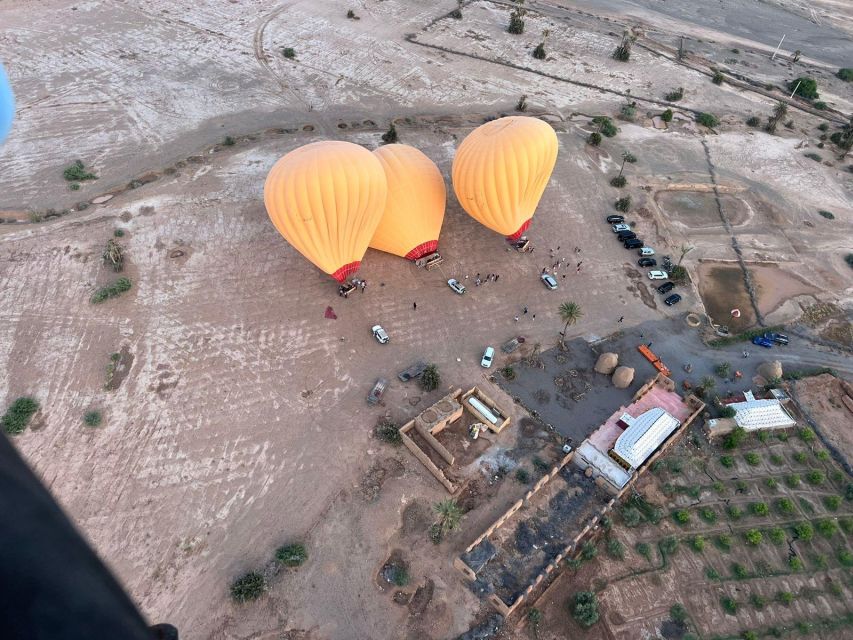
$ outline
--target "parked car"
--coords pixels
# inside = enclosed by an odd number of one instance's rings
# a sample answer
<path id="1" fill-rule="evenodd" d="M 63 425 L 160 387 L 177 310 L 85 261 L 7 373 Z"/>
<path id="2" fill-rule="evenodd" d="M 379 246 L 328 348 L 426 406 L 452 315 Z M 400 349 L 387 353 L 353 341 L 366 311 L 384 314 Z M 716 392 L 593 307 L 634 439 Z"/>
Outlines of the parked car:
<path id="1" fill-rule="evenodd" d="M 770 340 L 762 336 L 756 336 L 752 338 L 752 343 L 758 346 L 761 346 L 768 349 L 773 347 L 773 342 Z"/>
<path id="2" fill-rule="evenodd" d="M 657 261 L 653 258 L 643 257 L 638 260 L 638 265 L 642 267 L 652 267 L 657 265 Z"/>
<path id="3" fill-rule="evenodd" d="M 386 331 L 380 325 L 376 325 L 372 327 L 372 332 L 374 337 L 380 344 L 384 344 L 388 343 L 390 339 Z"/>
<path id="4" fill-rule="evenodd" d="M 550 290 L 556 290 L 558 285 L 556 279 L 551 275 L 547 273 L 540 275 L 540 278 L 546 287 Z"/>
<path id="5" fill-rule="evenodd" d="M 667 282 L 657 287 L 657 291 L 662 294 L 665 294 L 671 291 L 675 286 L 675 284 L 671 282 Z"/>
<path id="6" fill-rule="evenodd" d="M 789 338 L 785 335 L 773 332 L 768 332 L 763 335 L 763 337 L 777 344 L 785 345 L 789 344 Z"/>
<path id="7" fill-rule="evenodd" d="M 449 279 L 447 282 L 448 286 L 457 294 L 462 295 L 466 292 L 466 288 L 455 279 Z"/>
<path id="8" fill-rule="evenodd" d="M 617 234 L 617 238 L 621 241 L 623 241 L 636 238 L 637 236 L 635 232 L 629 231 L 622 231 Z"/>
<path id="9" fill-rule="evenodd" d="M 620 215 L 613 214 L 606 217 L 606 222 L 613 224 L 624 223 L 624 216 Z"/>
<path id="10" fill-rule="evenodd" d="M 495 351 L 493 347 L 488 346 L 485 350 L 481 360 L 481 366 L 485 368 L 490 368 L 492 364 Z"/>
<path id="11" fill-rule="evenodd" d="M 640 256 L 651 256 L 655 255 L 655 252 L 653 248 L 647 247 L 642 247 L 638 252 Z"/>
<path id="12" fill-rule="evenodd" d="M 668 278 L 668 274 L 664 271 L 658 270 L 653 270 L 648 272 L 648 278 L 651 280 L 664 280 Z"/>
<path id="13" fill-rule="evenodd" d="M 639 248 L 643 246 L 643 241 L 638 238 L 632 238 L 624 241 L 624 247 L 627 249 L 635 249 Z"/>
<path id="14" fill-rule="evenodd" d="M 672 306 L 680 302 L 682 298 L 679 294 L 672 294 L 663 301 L 668 306 Z"/>
<path id="15" fill-rule="evenodd" d="M 622 223 L 616 223 L 618 224 L 613 224 L 611 228 L 614 233 L 617 233 L 621 231 L 630 231 L 630 226 L 626 224 Z"/>
<path id="16" fill-rule="evenodd" d="M 367 398 L 368 405 L 375 405 L 379 403 L 388 385 L 388 381 L 383 378 L 378 378 Z"/>

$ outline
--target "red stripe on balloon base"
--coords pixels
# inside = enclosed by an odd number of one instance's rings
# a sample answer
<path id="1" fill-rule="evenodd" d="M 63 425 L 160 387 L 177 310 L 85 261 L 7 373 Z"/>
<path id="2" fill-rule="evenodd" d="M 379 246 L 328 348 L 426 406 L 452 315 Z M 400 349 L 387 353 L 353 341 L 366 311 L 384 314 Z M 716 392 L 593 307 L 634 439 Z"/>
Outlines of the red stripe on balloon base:
<path id="1" fill-rule="evenodd" d="M 413 261 L 437 251 L 437 240 L 432 240 L 419 245 L 414 248 L 405 255 L 405 258 Z"/>
<path id="2" fill-rule="evenodd" d="M 355 261 L 341 267 L 331 274 L 338 282 L 343 283 L 349 276 L 354 275 L 360 266 L 360 261 Z"/>
<path id="3" fill-rule="evenodd" d="M 532 218 L 526 221 L 516 232 L 509 236 L 507 236 L 507 240 L 512 241 L 517 241 L 524 233 L 529 227 L 531 223 Z"/>

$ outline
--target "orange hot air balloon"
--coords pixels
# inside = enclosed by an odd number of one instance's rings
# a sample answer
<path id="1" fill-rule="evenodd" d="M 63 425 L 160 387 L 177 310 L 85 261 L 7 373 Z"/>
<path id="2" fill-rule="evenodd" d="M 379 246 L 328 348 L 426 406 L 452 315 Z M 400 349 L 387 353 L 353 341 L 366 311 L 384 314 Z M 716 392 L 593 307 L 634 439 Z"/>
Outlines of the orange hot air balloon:
<path id="1" fill-rule="evenodd" d="M 558 147 L 557 136 L 550 125 L 536 118 L 521 116 L 510 116 L 491 121 L 472 131 L 459 146 L 452 167 L 452 183 L 458 200 L 468 214 L 490 229 L 505 235 L 511 240 L 517 240 L 527 229 L 555 165 Z"/>
<path id="2" fill-rule="evenodd" d="M 309 144 L 293 150 L 278 160 L 269 173 L 264 186 L 264 200 L 268 214 L 275 227 L 294 248 L 323 271 L 341 282 L 356 272 L 383 213 L 387 192 L 387 181 L 381 163 L 371 152 L 355 144 L 339 141 L 323 141 Z"/>
<path id="3" fill-rule="evenodd" d="M 376 249 L 413 260 L 436 251 L 446 206 L 446 190 L 443 178 L 438 168 L 425 154 L 413 147 L 401 144 L 389 144 L 378 148 L 373 152 L 382 164 L 388 183 L 388 194 L 383 215 L 369 246 Z"/>

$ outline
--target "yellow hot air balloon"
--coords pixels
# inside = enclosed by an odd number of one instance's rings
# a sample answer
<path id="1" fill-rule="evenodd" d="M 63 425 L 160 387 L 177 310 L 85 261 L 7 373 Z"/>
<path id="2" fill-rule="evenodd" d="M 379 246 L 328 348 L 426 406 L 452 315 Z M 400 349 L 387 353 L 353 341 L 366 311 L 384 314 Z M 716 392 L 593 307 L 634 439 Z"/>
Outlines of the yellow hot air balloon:
<path id="1" fill-rule="evenodd" d="M 378 148 L 373 152 L 382 164 L 388 183 L 388 194 L 383 215 L 369 246 L 376 249 L 413 260 L 436 251 L 446 206 L 446 190 L 443 178 L 438 168 L 425 154 L 413 147 L 401 144 L 389 144 Z"/>
<path id="2" fill-rule="evenodd" d="M 536 118 L 521 116 L 509 116 L 491 121 L 472 131 L 459 146 L 452 165 L 452 183 L 458 200 L 467 213 L 487 227 L 506 236 L 511 240 L 516 240 L 526 231 L 555 165 L 558 146 L 557 136 L 550 125 Z"/>
<path id="3" fill-rule="evenodd" d="M 341 282 L 356 272 L 383 213 L 387 192 L 387 181 L 381 163 L 372 153 L 360 146 L 343 141 L 323 141 L 309 144 L 293 150 L 278 160 L 269 173 L 264 186 L 264 200 L 268 214 L 275 227 L 294 248 L 323 271 Z"/>

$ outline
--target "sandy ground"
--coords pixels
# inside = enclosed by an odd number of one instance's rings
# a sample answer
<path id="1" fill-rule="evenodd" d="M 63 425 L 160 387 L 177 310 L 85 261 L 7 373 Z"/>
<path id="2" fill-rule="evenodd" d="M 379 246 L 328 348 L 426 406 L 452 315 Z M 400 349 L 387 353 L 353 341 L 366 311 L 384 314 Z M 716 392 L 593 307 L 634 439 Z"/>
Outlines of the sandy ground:
<path id="1" fill-rule="evenodd" d="M 850 431 L 851 413 L 843 403 L 841 399 L 844 394 L 841 384 L 834 376 L 823 375 L 798 381 L 795 385 L 798 400 L 819 427 L 823 436 L 839 451 L 849 464 L 853 459 L 853 435 Z"/>
<path id="2" fill-rule="evenodd" d="M 707 82 L 707 77 L 638 49 L 628 66 L 608 57 L 622 25 L 562 9 L 553 14 L 531 13 L 524 39 L 505 34 L 506 7 L 479 0 L 466 7 L 463 21 L 436 20 L 455 3 L 361 2 L 354 8 L 361 20 L 348 21 L 338 3 L 199 3 L 180 12 L 167 3 L 17 2 L 1 9 L 0 56 L 7 65 L 20 100 L 16 130 L 0 153 L 0 208 L 23 222 L 0 225 L 0 399 L 33 393 L 43 405 L 34 428 L 14 441 L 151 619 L 174 622 L 186 638 L 275 638 L 284 630 L 301 630 L 315 638 L 450 637 L 470 624 L 480 605 L 450 570 L 451 557 L 489 523 L 489 511 L 515 499 L 507 488 L 485 512 L 468 515 L 458 539 L 435 550 L 427 542 L 410 555 L 421 585 L 433 584 L 433 618 L 392 604 L 373 578 L 393 547 L 407 546 L 400 513 L 415 500 L 427 508 L 444 494 L 412 459 L 378 446 L 369 434 L 379 415 L 408 419 L 432 398 L 394 381 L 382 407 L 369 409 L 363 400 L 377 376 L 390 378 L 418 357 L 438 362 L 446 387 L 482 384 L 510 407 L 512 399 L 486 381 L 478 362 L 483 349 L 521 333 L 546 348 L 558 339 L 557 304 L 571 298 L 586 314 L 569 335 L 592 339 L 704 309 L 690 287 L 677 309 L 661 306 L 633 252 L 623 250 L 602 220 L 622 193 L 631 193 L 637 207 L 628 216 L 646 243 L 675 256 L 682 243 L 696 246 L 684 263 L 694 274 L 699 260 L 733 260 L 730 235 L 719 227 L 698 230 L 680 222 L 682 206 L 657 207 L 655 195 L 675 185 L 710 184 L 704 139 L 721 184 L 743 203 L 734 230 L 748 260 L 769 260 L 809 280 L 818 296 L 848 306 L 853 277 L 842 256 L 850 248 L 851 186 L 842 169 L 803 159 L 800 140 L 815 140 L 817 120 L 798 117 L 795 131 L 776 138 L 743 129 L 744 114 L 770 112 L 769 99 Z M 530 233 L 537 253 L 521 255 L 463 214 L 452 196 L 440 244 L 446 259 L 440 271 L 422 272 L 392 256 L 369 251 L 361 275 L 370 283 L 366 292 L 344 302 L 333 284 L 288 247 L 269 225 L 261 200 L 262 179 L 277 157 L 300 144 L 332 136 L 374 147 L 390 119 L 397 117 L 402 140 L 423 149 L 447 175 L 456 144 L 477 123 L 511 109 L 521 93 L 559 129 L 560 157 Z M 626 89 L 656 99 L 681 84 L 688 108 L 713 109 L 725 120 L 717 135 L 701 136 L 684 111 L 667 131 L 655 131 L 646 115 L 661 109 L 642 102 L 636 124 L 619 121 L 621 133 L 595 150 L 585 145 L 590 113 L 618 113 Z M 279 573 L 262 602 L 238 608 L 228 601 L 227 584 L 246 570 L 266 567 L 276 546 L 293 539 L 306 539 L 312 558 L 300 572 Z M 100 264 L 101 249 L 116 227 L 124 230 L 132 292 L 96 307 L 87 301 L 94 289 L 115 277 Z M 62 211 L 148 175 L 153 181 L 98 205 L 30 225 L 26 212 Z M 101 177 L 73 193 L 61 179 L 61 169 L 79 156 Z M 559 271 L 560 291 L 547 292 L 536 276 L 556 255 L 584 265 Z M 104 390 L 109 354 L 121 351 L 133 358 L 127 375 L 116 390 Z M 493 272 L 502 278 L 454 297 L 444 281 Z M 624 149 L 638 155 L 625 192 L 608 186 Z M 376 503 L 365 504 L 360 488 L 376 463 L 387 477 Z M 544 28 L 553 29 L 548 61 L 535 61 L 529 53 Z M 92 407 L 104 411 L 106 425 L 97 432 L 82 426 L 82 414 Z M 368 331 L 377 320 L 391 333 L 391 344 L 379 346 Z M 796 363 L 818 364 L 835 355 L 796 353 Z M 227 134 L 239 138 L 234 147 L 214 146 Z M 285 45 L 297 49 L 295 62 L 279 55 Z M 822 207 L 836 213 L 832 224 L 816 214 Z M 335 307 L 337 322 L 322 318 L 327 304 Z"/>

